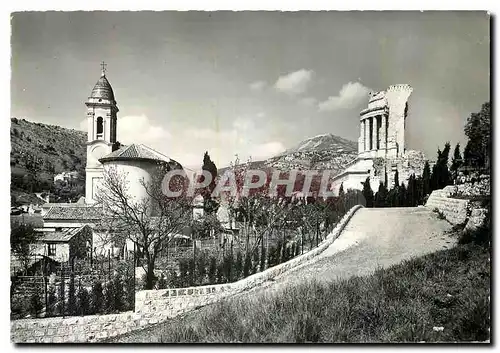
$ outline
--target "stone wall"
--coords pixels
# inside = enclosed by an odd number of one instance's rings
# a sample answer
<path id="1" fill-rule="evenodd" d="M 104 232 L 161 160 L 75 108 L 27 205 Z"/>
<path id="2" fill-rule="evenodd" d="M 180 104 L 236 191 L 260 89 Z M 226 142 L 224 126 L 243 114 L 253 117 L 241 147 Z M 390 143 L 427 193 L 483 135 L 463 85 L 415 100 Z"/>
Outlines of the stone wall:
<path id="1" fill-rule="evenodd" d="M 440 212 L 445 216 L 446 220 L 455 225 L 460 224 L 465 224 L 469 215 L 469 200 L 463 199 L 457 199 L 450 197 L 456 191 L 456 187 L 452 186 L 448 186 L 443 189 L 433 191 L 427 201 L 425 206 L 433 210 L 437 209 Z"/>
<path id="2" fill-rule="evenodd" d="M 344 216 L 324 241 L 320 243 L 318 247 L 285 263 L 273 267 L 236 282 L 228 284 L 177 289 L 154 290 L 140 291 L 136 293 L 136 303 L 135 312 L 127 312 L 118 314 L 60 318 L 34 319 L 15 320 L 11 322 L 11 340 L 16 343 L 52 343 L 75 342 L 96 342 L 165 321 L 180 314 L 214 302 L 257 286 L 276 277 L 316 256 L 333 243 L 353 215 L 362 206 L 354 206 Z"/>

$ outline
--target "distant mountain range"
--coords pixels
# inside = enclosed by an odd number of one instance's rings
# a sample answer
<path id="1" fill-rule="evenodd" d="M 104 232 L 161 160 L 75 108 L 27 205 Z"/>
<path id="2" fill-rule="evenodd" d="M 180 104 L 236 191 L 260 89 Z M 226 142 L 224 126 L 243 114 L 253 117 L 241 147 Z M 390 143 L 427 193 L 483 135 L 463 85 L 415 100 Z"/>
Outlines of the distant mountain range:
<path id="1" fill-rule="evenodd" d="M 295 146 L 278 155 L 263 161 L 257 161 L 251 162 L 251 168 L 257 169 L 262 168 L 267 168 L 281 170 L 331 170 L 333 175 L 339 173 L 345 169 L 346 164 L 357 157 L 357 143 L 332 134 L 324 134 L 306 139 Z M 228 167 L 219 169 L 219 174 L 228 169 Z"/>

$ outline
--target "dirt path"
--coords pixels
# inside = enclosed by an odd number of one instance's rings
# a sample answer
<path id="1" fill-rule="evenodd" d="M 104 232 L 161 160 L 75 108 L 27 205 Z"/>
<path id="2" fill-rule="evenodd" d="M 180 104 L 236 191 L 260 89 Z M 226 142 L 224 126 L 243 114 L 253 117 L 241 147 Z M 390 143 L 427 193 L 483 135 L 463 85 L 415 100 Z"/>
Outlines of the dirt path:
<path id="1" fill-rule="evenodd" d="M 407 259 L 454 246 L 456 241 L 445 234 L 452 227 L 447 221 L 438 219 L 437 215 L 425 207 L 416 207 L 414 208 L 364 208 L 357 211 L 337 240 L 315 259 L 277 278 L 272 282 L 272 286 L 287 284 L 297 284 L 309 279 L 321 281 L 330 281 L 340 278 L 346 278 L 355 275 L 366 275 L 371 273 L 379 267 L 387 267 Z"/>

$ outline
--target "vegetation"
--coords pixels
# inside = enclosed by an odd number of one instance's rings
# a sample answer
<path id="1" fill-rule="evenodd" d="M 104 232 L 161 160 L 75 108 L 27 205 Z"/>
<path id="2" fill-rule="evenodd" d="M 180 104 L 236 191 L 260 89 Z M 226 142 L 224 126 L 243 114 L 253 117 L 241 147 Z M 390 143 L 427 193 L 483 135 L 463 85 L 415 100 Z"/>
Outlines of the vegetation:
<path id="1" fill-rule="evenodd" d="M 40 237 L 40 233 L 36 232 L 32 226 L 28 224 L 19 223 L 13 222 L 11 225 L 10 241 L 11 245 L 11 250 L 17 257 L 21 263 L 26 273 L 28 270 L 29 266 L 33 253 L 32 244 L 36 243 Z"/>
<path id="2" fill-rule="evenodd" d="M 85 132 L 40 123 L 30 122 L 23 119 L 11 118 L 11 126 L 10 130 L 11 142 L 10 164 L 11 168 L 11 189 L 16 191 L 29 193 L 46 191 L 52 188 L 54 175 L 66 171 L 78 171 L 81 176 L 85 176 L 86 152 L 85 144 L 87 137 Z"/>
<path id="3" fill-rule="evenodd" d="M 302 343 L 311 342 L 427 342 L 482 341 L 490 339 L 490 266 L 488 249 L 474 244 L 467 244 L 414 259 L 386 269 L 379 269 L 372 276 L 358 277 L 327 283 L 308 282 L 298 286 L 291 286 L 278 293 L 268 292 L 231 299 L 214 304 L 152 328 L 113 339 L 120 342 L 205 342 L 221 343 L 278 342 Z"/>

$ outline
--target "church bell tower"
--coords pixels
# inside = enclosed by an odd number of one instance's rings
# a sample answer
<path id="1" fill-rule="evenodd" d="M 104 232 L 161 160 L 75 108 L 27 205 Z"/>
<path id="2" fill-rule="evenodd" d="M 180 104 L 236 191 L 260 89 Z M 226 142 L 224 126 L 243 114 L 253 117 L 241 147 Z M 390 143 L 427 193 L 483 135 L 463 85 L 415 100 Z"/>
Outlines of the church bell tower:
<path id="1" fill-rule="evenodd" d="M 87 124 L 88 129 L 87 150 L 86 179 L 86 192 L 85 203 L 90 204 L 95 203 L 95 196 L 98 185 L 102 179 L 103 175 L 103 167 L 99 159 L 111 153 L 116 146 L 117 114 L 119 110 L 116 103 L 113 90 L 109 82 L 106 77 L 106 64 L 102 61 L 101 66 L 102 70 L 99 78 L 85 104 L 87 108 Z"/>

